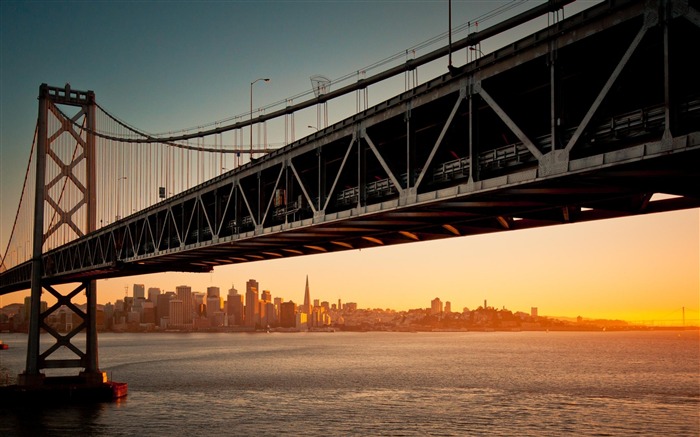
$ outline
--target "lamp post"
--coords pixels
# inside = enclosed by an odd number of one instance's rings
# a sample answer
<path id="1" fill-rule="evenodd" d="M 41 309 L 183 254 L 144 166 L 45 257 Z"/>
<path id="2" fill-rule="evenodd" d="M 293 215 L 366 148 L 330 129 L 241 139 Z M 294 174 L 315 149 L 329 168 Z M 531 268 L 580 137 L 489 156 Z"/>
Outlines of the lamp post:
<path id="1" fill-rule="evenodd" d="M 261 81 L 268 82 L 271 80 L 268 78 L 259 78 L 250 83 L 250 117 L 251 121 L 250 126 L 250 159 L 252 162 L 253 156 L 253 121 L 252 123 L 253 117 L 253 86 L 256 82 Z"/>

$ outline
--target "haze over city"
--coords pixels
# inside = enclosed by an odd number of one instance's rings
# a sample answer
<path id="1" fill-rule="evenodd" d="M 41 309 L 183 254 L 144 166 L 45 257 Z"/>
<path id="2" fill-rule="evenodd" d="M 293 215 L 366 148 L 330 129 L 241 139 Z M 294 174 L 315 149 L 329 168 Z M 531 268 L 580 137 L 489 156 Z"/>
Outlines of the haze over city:
<path id="1" fill-rule="evenodd" d="M 205 9 L 193 3 L 143 3 L 124 8 L 118 3 L 36 3 L 2 2 L 0 50 L 0 248 L 4 253 L 17 205 L 36 120 L 36 97 L 41 83 L 95 91 L 98 102 L 126 121 L 149 132 L 163 132 L 210 122 L 248 111 L 250 83 L 258 77 L 270 77 L 270 82 L 255 88 L 255 105 L 265 105 L 309 89 L 309 77 L 320 73 L 332 79 L 356 71 L 446 31 L 447 4 L 435 2 L 318 2 L 208 3 Z M 454 308 L 478 306 L 485 298 L 496 307 L 523 309 L 539 306 L 540 314 L 679 323 L 683 306 L 689 323 L 699 323 L 700 255 L 700 212 L 695 209 L 683 211 L 401 245 L 219 267 L 206 274 L 169 273 L 98 281 L 98 301 L 104 303 L 124 297 L 124 288 L 138 282 L 170 291 L 182 283 L 202 292 L 209 286 L 241 286 L 250 278 L 257 278 L 263 288 L 283 296 L 299 296 L 306 274 L 313 279 L 313 288 L 327 299 L 358 302 L 362 308 L 422 309 L 435 295 L 452 302 Z M 453 2 L 453 22 L 462 24 L 494 9 L 495 2 Z M 313 132 L 314 117 L 298 118 L 297 137 Z M 28 292 L 19 292 L 0 297 L 0 305 L 23 301 Z M 444 64 L 421 72 L 421 82 L 445 71 Z M 370 106 L 388 97 L 370 88 Z M 66 50 L 67 42 L 81 43 L 81 50 Z M 330 117 L 344 112 L 330 105 Z M 69 22 L 80 22 L 81 26 L 65 26 Z M 79 62 L 71 57 L 80 52 Z"/>

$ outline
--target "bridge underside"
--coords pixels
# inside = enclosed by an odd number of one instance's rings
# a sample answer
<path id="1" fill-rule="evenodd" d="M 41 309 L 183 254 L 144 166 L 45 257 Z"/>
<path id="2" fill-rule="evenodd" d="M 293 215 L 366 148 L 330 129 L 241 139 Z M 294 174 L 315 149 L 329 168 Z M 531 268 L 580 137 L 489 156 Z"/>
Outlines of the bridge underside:
<path id="1" fill-rule="evenodd" d="M 700 41 L 700 19 L 696 2 L 637 2 L 607 2 L 501 49 L 251 163 L 43 255 L 45 281 L 53 284 L 165 271 L 210 271 L 214 266 L 577 222 L 700 207 L 700 86 L 689 41 Z M 30 267 L 26 264 L 0 275 L 1 294 L 29 287 Z"/>

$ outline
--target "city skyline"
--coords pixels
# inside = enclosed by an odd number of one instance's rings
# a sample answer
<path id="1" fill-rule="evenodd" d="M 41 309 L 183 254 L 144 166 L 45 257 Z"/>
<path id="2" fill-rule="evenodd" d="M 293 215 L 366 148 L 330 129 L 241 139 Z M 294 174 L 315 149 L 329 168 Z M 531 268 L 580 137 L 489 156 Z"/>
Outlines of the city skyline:
<path id="1" fill-rule="evenodd" d="M 257 77 L 270 76 L 272 82 L 256 89 L 257 107 L 309 88 L 309 77 L 320 72 L 334 79 L 446 31 L 447 5 L 418 1 L 402 6 L 394 2 L 361 3 L 351 1 L 326 3 L 235 3 L 209 4 L 208 8 L 172 3 L 161 21 L 152 19 L 162 12 L 156 3 L 132 4 L 128 9 L 109 4 L 55 3 L 50 9 L 34 3 L 1 2 L 0 133 L 0 246 L 3 251 L 11 228 L 36 117 L 36 97 L 40 82 L 59 86 L 69 82 L 75 89 L 93 89 L 99 102 L 132 124 L 151 132 L 164 132 L 247 112 L 249 83 Z M 230 283 L 242 284 L 253 276 L 281 295 L 291 295 L 306 274 L 314 279 L 315 286 L 346 301 L 366 302 L 366 307 L 410 309 L 441 294 L 458 309 L 487 299 L 498 307 L 528 308 L 537 305 L 545 314 L 641 320 L 661 319 L 686 307 L 688 320 L 699 320 L 700 211 L 690 210 L 436 241 L 221 267 L 208 274 L 169 273 L 98 281 L 98 301 L 114 300 L 132 283 L 159 284 L 170 290 L 183 283 L 203 291 L 208 286 L 226 287 Z M 481 16 L 502 2 L 454 2 L 453 18 L 455 26 Z M 84 62 L 74 62 L 64 54 L 67 43 L 78 41 L 86 43 Z M 421 70 L 421 82 L 446 71 L 444 64 Z M 298 137 L 311 132 L 314 119 L 299 119 Z M 0 297 L 2 304 L 23 301 L 26 291 Z M 60 23 L 78 20 L 86 25 L 68 28 Z M 370 89 L 371 105 L 381 100 L 379 93 Z M 496 40 L 482 47 L 487 52 L 504 41 Z M 237 16 L 238 26 L 230 26 L 225 17 Z M 121 27 L 127 21 L 134 32 L 124 32 Z M 315 19 L 317 12 L 327 18 L 322 24 Z M 261 31 L 251 23 L 266 23 Z M 340 111 L 331 105 L 331 116 Z"/>
<path id="2" fill-rule="evenodd" d="M 114 302 L 98 304 L 98 328 L 103 331 L 133 332 L 192 331 L 264 331 L 269 329 L 288 331 L 327 330 L 335 328 L 346 330 L 441 330 L 454 331 L 494 329 L 505 330 L 570 330 L 674 328 L 679 329 L 698 329 L 698 324 L 687 324 L 683 306 L 681 323 L 665 323 L 661 321 L 632 322 L 618 319 L 598 319 L 581 316 L 564 317 L 541 314 L 537 306 L 526 309 L 491 306 L 486 298 L 480 306 L 452 308 L 452 303 L 438 297 L 432 298 L 427 306 L 398 311 L 391 308 L 365 308 L 354 302 L 330 302 L 324 298 L 312 299 L 307 275 L 304 290 L 303 304 L 297 304 L 291 297 L 287 300 L 259 287 L 260 283 L 254 279 L 247 280 L 245 295 L 239 293 L 233 283 L 224 299 L 219 286 L 207 287 L 206 292 L 198 291 L 187 285 L 178 285 L 175 291 L 162 290 L 158 287 L 148 287 L 147 297 L 145 284 L 132 284 L 130 296 L 129 288 L 125 286 L 125 295 Z M 18 306 L 1 307 L 6 330 L 22 332 L 26 330 L 29 296 Z M 66 332 L 78 323 L 72 310 L 65 305 L 56 309 L 47 319 L 54 328 Z M 42 299 L 42 311 L 46 310 L 48 303 Z M 77 304 L 83 308 L 85 302 Z"/>
<path id="3" fill-rule="evenodd" d="M 115 305 L 128 299 L 135 301 L 139 298 L 156 303 L 152 297 L 161 298 L 167 294 L 174 295 L 180 301 L 186 301 L 188 306 L 193 306 L 195 296 L 205 304 L 209 312 L 209 300 L 212 294 L 220 297 L 221 311 L 231 317 L 232 310 L 227 309 L 228 301 L 233 296 L 240 297 L 241 317 L 250 319 L 254 313 L 244 314 L 249 310 L 249 297 L 255 297 L 257 301 L 263 301 L 263 295 L 267 294 L 267 302 L 273 302 L 278 312 L 280 303 L 294 303 L 294 311 L 305 311 L 309 314 L 322 302 L 335 309 L 341 310 L 347 305 L 360 310 L 405 312 L 425 310 L 435 314 L 436 302 L 441 309 L 437 312 L 458 313 L 486 308 L 538 315 L 555 319 L 572 320 L 580 317 L 586 320 L 621 320 L 636 326 L 700 326 L 700 322 L 694 316 L 694 308 L 683 305 L 677 308 L 672 308 L 660 317 L 644 319 L 632 319 L 620 317 L 604 316 L 573 311 L 565 314 L 553 313 L 534 304 L 517 306 L 511 305 L 507 302 L 491 302 L 488 296 L 479 297 L 475 295 L 469 296 L 469 302 L 462 304 L 436 296 L 424 295 L 425 300 L 411 307 L 403 305 L 374 306 L 334 297 L 310 298 L 309 276 L 305 275 L 304 291 L 300 291 L 299 285 L 294 286 L 292 292 L 281 295 L 268 287 L 260 287 L 261 282 L 251 278 L 245 281 L 245 288 L 240 293 L 233 282 L 230 287 L 208 284 L 203 289 L 184 284 L 180 284 L 169 289 L 161 287 L 157 284 L 125 283 L 122 294 L 109 294 L 116 299 L 108 301 L 98 300 L 98 306 Z M 190 295 L 189 299 L 181 297 L 185 289 Z M 231 321 L 231 325 L 249 326 L 243 323 L 238 323 Z M 155 277 L 161 275 L 145 275 L 137 278 Z M 0 299 L 0 308 L 7 306 Z M 77 298 L 78 305 L 86 303 Z M 44 294 L 41 301 L 50 296 Z M 309 306 L 305 309 L 307 301 Z"/>

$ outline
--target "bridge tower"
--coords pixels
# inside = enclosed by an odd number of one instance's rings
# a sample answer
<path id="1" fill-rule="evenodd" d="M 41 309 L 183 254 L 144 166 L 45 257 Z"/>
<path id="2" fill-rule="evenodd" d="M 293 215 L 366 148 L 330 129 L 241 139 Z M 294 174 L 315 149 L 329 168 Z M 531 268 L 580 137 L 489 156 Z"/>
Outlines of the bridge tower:
<path id="1" fill-rule="evenodd" d="M 37 135 L 36 186 L 34 204 L 30 315 L 26 369 L 18 378 L 18 385 L 29 387 L 43 387 L 47 380 L 41 369 L 83 368 L 78 377 L 71 380 L 85 386 L 98 385 L 106 382 L 105 374 L 99 370 L 98 363 L 96 319 L 96 281 L 84 281 L 65 295 L 51 286 L 51 258 L 42 257 L 45 250 L 50 250 L 53 243 L 63 244 L 96 230 L 95 147 L 95 105 L 94 91 L 73 91 L 67 83 L 64 88 L 51 87 L 43 83 L 40 87 Z M 47 316 L 65 306 L 82 320 L 64 336 L 45 322 Z M 56 343 L 44 351 L 40 352 L 40 335 L 42 329 L 55 338 Z M 41 297 L 44 289 L 56 298 L 58 302 L 42 312 Z M 78 357 L 73 359 L 60 358 L 49 359 L 50 355 L 64 347 L 71 351 Z M 71 301 L 82 291 L 86 292 L 87 304 L 85 312 Z M 77 334 L 85 331 L 85 344 L 83 350 L 70 342 Z M 66 114 L 72 112 L 77 108 L 77 112 L 71 116 Z"/>

